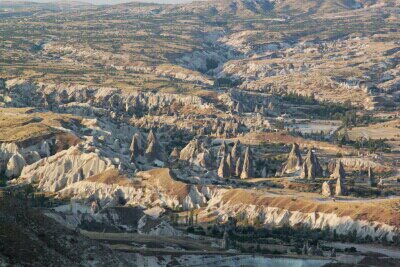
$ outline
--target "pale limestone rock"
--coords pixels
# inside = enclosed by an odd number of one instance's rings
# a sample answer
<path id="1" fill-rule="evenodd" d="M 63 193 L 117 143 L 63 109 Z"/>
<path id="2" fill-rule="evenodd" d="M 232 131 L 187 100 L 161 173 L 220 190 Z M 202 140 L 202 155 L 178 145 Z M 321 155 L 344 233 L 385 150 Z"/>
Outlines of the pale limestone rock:
<path id="1" fill-rule="evenodd" d="M 235 175 L 236 177 L 240 177 L 241 171 L 242 173 L 242 168 L 243 164 L 242 159 L 243 158 L 239 157 L 236 162 L 235 167 Z"/>
<path id="2" fill-rule="evenodd" d="M 114 168 L 111 160 L 100 157 L 97 153 L 91 152 L 86 152 L 78 146 L 75 146 L 47 158 L 42 159 L 35 163 L 24 167 L 20 176 L 19 180 L 29 182 L 38 182 L 38 188 L 44 191 L 56 192 L 64 188 L 70 184 L 80 180 L 102 172 L 110 168 Z"/>
<path id="3" fill-rule="evenodd" d="M 196 185 L 192 185 L 190 186 L 189 195 L 191 199 L 193 204 L 201 206 L 205 205 L 207 201 L 205 197 L 198 189 Z"/>
<path id="4" fill-rule="evenodd" d="M 190 141 L 186 147 L 181 150 L 179 159 L 183 161 L 187 161 L 192 163 L 196 158 L 199 153 L 200 153 L 201 147 L 200 141 L 197 139 L 192 139 L 194 140 Z"/>
<path id="5" fill-rule="evenodd" d="M 164 152 L 153 130 L 150 130 L 149 134 L 148 134 L 146 151 L 145 152 L 145 157 L 146 157 L 148 161 L 152 161 L 157 160 L 164 161 L 165 159 Z"/>
<path id="6" fill-rule="evenodd" d="M 191 210 L 195 207 L 194 206 L 191 199 L 189 195 L 187 195 L 183 200 L 182 204 L 183 210 Z"/>
<path id="7" fill-rule="evenodd" d="M 336 164 L 334 172 L 332 173 L 330 177 L 334 179 L 345 179 L 346 177 L 346 175 L 343 164 L 341 161 L 338 161 Z"/>
<path id="8" fill-rule="evenodd" d="M 237 140 L 234 144 L 233 149 L 232 147 L 231 154 L 232 160 L 235 164 L 237 160 L 241 155 L 242 153 L 241 150 L 241 144 L 239 140 Z"/>
<path id="9" fill-rule="evenodd" d="M 138 222 L 138 226 L 137 230 L 139 234 L 145 235 L 156 236 L 180 236 L 183 234 L 178 230 L 177 230 L 170 225 L 169 223 L 162 219 L 147 215 L 143 215 Z"/>
<path id="10" fill-rule="evenodd" d="M 230 168 L 227 162 L 227 155 L 225 155 L 221 160 L 219 165 L 218 172 L 218 177 L 223 178 L 229 178 L 230 176 Z"/>
<path id="11" fill-rule="evenodd" d="M 157 143 L 158 141 L 158 140 L 153 130 L 151 129 L 147 137 L 147 146 L 151 145 L 149 144 L 152 143 Z"/>
<path id="12" fill-rule="evenodd" d="M 328 182 L 324 182 L 322 186 L 322 195 L 326 197 L 331 197 L 332 195 L 332 193 L 330 185 Z"/>
<path id="13" fill-rule="evenodd" d="M 300 170 L 302 166 L 302 159 L 300 151 L 299 146 L 298 144 L 294 143 L 290 152 L 287 160 L 284 164 L 283 168 L 282 169 L 282 174 L 287 174 L 294 173 Z"/>
<path id="14" fill-rule="evenodd" d="M 245 154 L 244 159 L 242 170 L 240 177 L 242 179 L 246 179 L 250 178 L 254 176 L 253 165 L 253 161 L 252 152 L 249 146 L 248 148 L 247 146 Z"/>
<path id="15" fill-rule="evenodd" d="M 41 159 L 40 154 L 36 151 L 30 151 L 26 153 L 24 153 L 24 157 L 26 161 L 27 165 L 33 164 L 34 163 L 40 160 Z"/>
<path id="16" fill-rule="evenodd" d="M 13 143 L 0 143 L 0 172 L 6 171 L 7 165 L 8 162 L 13 155 L 21 152 L 19 147 L 17 144 Z"/>
<path id="17" fill-rule="evenodd" d="M 19 177 L 23 169 L 26 165 L 26 162 L 22 155 L 18 153 L 15 153 L 10 159 L 7 164 L 5 175 L 9 178 L 15 178 Z"/>
<path id="18" fill-rule="evenodd" d="M 314 180 L 317 177 L 322 177 L 323 175 L 323 170 L 316 155 L 313 152 L 310 148 L 304 161 L 302 170 L 301 175 L 300 177 L 304 179 Z"/>
<path id="19" fill-rule="evenodd" d="M 335 194 L 337 196 L 342 196 L 347 195 L 347 187 L 346 174 L 343 165 L 341 161 L 338 161 L 336 164 L 335 170 L 331 176 L 331 178 L 336 179 L 336 183 Z"/>
<path id="20" fill-rule="evenodd" d="M 300 177 L 303 178 L 303 179 L 308 177 L 308 166 L 306 162 L 304 162 L 302 168 Z"/>
<path id="21" fill-rule="evenodd" d="M 204 168 L 208 169 L 212 168 L 213 163 L 212 162 L 212 156 L 210 152 L 206 149 L 204 149 L 203 152 L 199 153 L 197 156 L 195 163 L 200 166 Z"/>
<path id="22" fill-rule="evenodd" d="M 136 134 L 132 137 L 132 141 L 130 145 L 130 159 L 132 163 L 135 163 L 136 160 L 140 154 L 139 141 L 138 137 Z"/>
<path id="23" fill-rule="evenodd" d="M 224 157 L 228 152 L 228 149 L 226 144 L 225 141 L 223 141 L 219 149 L 217 156 L 220 158 Z"/>
<path id="24" fill-rule="evenodd" d="M 208 169 L 212 168 L 213 164 L 212 160 L 212 156 L 209 150 L 205 148 L 205 147 L 204 143 L 202 143 L 197 139 L 192 139 L 194 140 L 190 141 L 186 147 L 181 150 L 180 155 L 180 160 L 189 162 L 189 163 Z"/>
<path id="25" fill-rule="evenodd" d="M 342 179 L 338 178 L 336 182 L 335 195 L 336 196 L 343 196 L 347 195 L 347 186 L 345 180 L 346 179 Z"/>
<path id="26" fill-rule="evenodd" d="M 48 142 L 47 141 L 43 141 L 43 142 L 40 149 L 40 155 L 43 157 L 49 157 L 51 154 L 50 150 L 50 146 Z"/>
<path id="27" fill-rule="evenodd" d="M 151 141 L 153 142 L 148 143 L 145 153 L 145 157 L 150 161 L 153 161 L 159 158 L 161 152 L 159 148 L 159 146 L 155 141 Z"/>

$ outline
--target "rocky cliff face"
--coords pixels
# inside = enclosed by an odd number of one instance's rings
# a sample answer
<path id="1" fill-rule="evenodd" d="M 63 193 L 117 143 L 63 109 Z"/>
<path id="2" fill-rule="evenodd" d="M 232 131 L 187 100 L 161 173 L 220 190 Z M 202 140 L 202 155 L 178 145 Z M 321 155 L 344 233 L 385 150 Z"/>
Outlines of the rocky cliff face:
<path id="1" fill-rule="evenodd" d="M 16 106 L 24 106 L 45 107 L 50 110 L 70 113 L 78 115 L 103 115 L 112 112 L 117 114 L 122 113 L 129 116 L 135 115 L 135 111 L 143 113 L 149 111 L 162 110 L 166 111 L 169 106 L 176 103 L 186 106 L 193 106 L 202 109 L 207 108 L 209 104 L 205 103 L 201 97 L 185 95 L 144 92 L 127 92 L 114 88 L 99 88 L 80 86 L 75 85 L 71 86 L 66 86 L 53 84 L 33 83 L 23 80 L 8 80 L 5 92 L 10 98 L 11 105 Z"/>
<path id="2" fill-rule="evenodd" d="M 345 235 L 356 232 L 358 237 L 364 237 L 368 236 L 379 239 L 387 239 L 388 241 L 392 241 L 394 236 L 398 236 L 399 230 L 397 227 L 375 221 L 372 222 L 364 220 L 355 220 L 348 216 L 339 216 L 333 213 L 314 212 L 306 213 L 308 212 L 292 211 L 275 207 L 269 207 L 253 205 L 232 205 L 226 204 L 219 207 L 208 207 L 209 215 L 217 213 L 221 221 L 227 221 L 228 217 L 240 214 L 242 219 L 246 219 L 250 222 L 254 221 L 256 218 L 261 221 L 263 225 L 271 227 L 277 227 L 286 225 L 293 226 L 298 226 L 300 225 L 308 227 L 312 229 L 323 229 L 327 228 L 336 230 L 337 234 Z"/>
<path id="3" fill-rule="evenodd" d="M 397 222 L 391 221 L 386 223 L 382 221 L 382 212 L 377 211 L 377 220 L 367 220 L 361 216 L 357 218 L 351 215 L 342 215 L 341 208 L 333 209 L 325 208 L 325 211 L 318 211 L 318 207 L 324 209 L 328 204 L 319 203 L 313 204 L 308 203 L 303 203 L 304 207 L 310 205 L 314 207 L 307 211 L 307 209 L 300 210 L 294 210 L 289 207 L 293 204 L 297 204 L 292 200 L 283 198 L 269 199 L 266 197 L 258 195 L 255 191 L 233 190 L 222 189 L 215 192 L 213 196 L 207 204 L 207 208 L 202 212 L 201 216 L 206 217 L 212 217 L 221 222 L 226 222 L 229 217 L 234 217 L 239 219 L 239 221 L 254 222 L 257 218 L 265 227 L 278 227 L 286 225 L 296 227 L 300 225 L 314 229 L 323 229 L 328 228 L 332 231 L 335 230 L 337 234 L 346 235 L 356 232 L 358 237 L 364 237 L 368 236 L 379 239 L 385 239 L 391 241 L 400 235 L 400 229 Z M 350 214 L 353 208 L 349 207 L 345 213 Z M 249 204 L 255 201 L 259 204 Z M 271 203 L 261 204 L 266 201 Z M 348 204 L 352 206 L 358 204 Z"/>
<path id="4" fill-rule="evenodd" d="M 39 138 L 35 140 L 31 140 L 30 142 L 0 143 L 0 172 L 4 171 L 7 178 L 10 179 L 19 177 L 24 167 L 30 164 L 32 164 L 38 161 L 43 157 L 47 157 L 51 155 L 51 148 L 54 144 L 56 139 L 54 136 L 49 138 Z"/>
<path id="5" fill-rule="evenodd" d="M 314 209 L 299 211 L 284 206 L 295 203 L 288 199 L 278 197 L 274 203 L 264 203 L 266 199 L 255 192 L 242 190 L 212 188 L 205 186 L 188 186 L 172 179 L 167 174 L 167 170 L 160 173 L 156 170 L 142 173 L 138 177 L 148 177 L 138 185 L 109 185 L 91 181 L 81 181 L 70 186 L 59 192 L 60 196 L 73 196 L 77 199 L 90 199 L 94 197 L 100 200 L 101 205 L 115 205 L 116 195 L 123 196 L 129 205 L 145 205 L 150 203 L 171 208 L 181 205 L 186 210 L 202 207 L 206 208 L 201 212 L 200 217 L 214 218 L 218 221 L 227 221 L 228 217 L 240 215 L 240 219 L 252 222 L 256 218 L 266 226 L 273 227 L 287 225 L 295 226 L 302 225 L 315 229 L 324 229 L 328 227 L 331 231 L 336 230 L 337 234 L 347 235 L 356 232 L 359 237 L 369 236 L 374 238 L 391 240 L 400 233 L 397 223 L 390 223 L 384 219 L 380 220 L 368 219 L 354 215 L 344 215 L 352 210 L 351 206 L 345 212 L 340 209 L 329 209 L 329 204 L 315 203 L 321 210 Z M 152 199 L 155 193 L 158 197 L 156 202 Z M 299 205 L 310 206 L 309 202 Z M 259 204 L 250 204 L 249 202 L 256 202 Z"/>
<path id="6" fill-rule="evenodd" d="M 172 209 L 181 207 L 186 210 L 203 207 L 213 195 L 213 190 L 206 186 L 200 187 L 192 186 L 176 181 L 171 176 L 169 169 L 159 169 L 147 172 L 140 172 L 137 174 L 138 178 L 132 180 L 119 175 L 117 169 L 106 169 L 105 171 L 92 175 L 85 179 L 69 182 L 63 187 L 50 187 L 48 191 L 56 192 L 59 198 L 71 198 L 85 202 L 89 200 L 97 200 L 101 208 L 108 207 L 112 207 L 120 205 L 134 206 L 141 205 L 157 206 L 166 207 Z"/>
<path id="7" fill-rule="evenodd" d="M 104 171 L 109 168 L 115 168 L 110 160 L 102 158 L 97 154 L 93 152 L 85 153 L 82 148 L 76 147 L 72 147 L 69 149 L 58 153 L 53 156 L 43 159 L 33 164 L 27 166 L 23 168 L 20 178 L 18 180 L 21 182 L 38 183 L 38 188 L 45 191 L 52 192 L 56 192 L 63 189 L 67 186 L 85 179 L 86 178 Z"/>

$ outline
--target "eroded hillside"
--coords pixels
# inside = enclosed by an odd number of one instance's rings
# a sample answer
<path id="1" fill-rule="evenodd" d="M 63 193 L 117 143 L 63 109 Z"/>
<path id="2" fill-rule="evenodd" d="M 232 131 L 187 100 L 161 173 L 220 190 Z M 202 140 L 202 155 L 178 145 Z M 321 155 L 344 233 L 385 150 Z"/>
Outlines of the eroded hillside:
<path id="1" fill-rule="evenodd" d="M 172 5 L 130 3 L 110 6 L 100 6 L 62 2 L 49 5 L 5 2 L 0 3 L 0 183 L 7 197 L 1 210 L 8 225 L 20 214 L 11 213 L 13 205 L 25 206 L 20 213 L 26 218 L 46 215 L 46 221 L 56 232 L 68 227 L 67 235 L 74 235 L 84 251 L 91 243 L 77 232 L 108 245 L 107 249 L 93 243 L 96 251 L 104 251 L 111 261 L 118 257 L 120 266 L 132 261 L 141 266 L 184 266 L 209 261 L 210 266 L 235 262 L 246 265 L 269 264 L 320 266 L 329 264 L 371 264 L 382 261 L 394 266 L 398 261 L 400 192 L 399 59 L 399 6 L 397 1 L 362 0 L 347 1 L 333 0 L 311 1 L 274 0 L 221 0 Z M 14 228 L 29 239 L 28 248 L 48 242 L 48 233 L 36 232 L 42 226 L 26 227 L 25 220 Z M 94 252 L 73 260 L 73 251 L 53 263 L 93 265 L 107 265 Z M 12 251 L 0 244 L 0 262 L 14 264 Z M 70 244 L 60 242 L 43 248 L 38 253 L 63 249 Z M 6 231 L 0 238 L 20 245 L 16 239 Z M 36 256 L 31 263 L 43 262 Z"/>

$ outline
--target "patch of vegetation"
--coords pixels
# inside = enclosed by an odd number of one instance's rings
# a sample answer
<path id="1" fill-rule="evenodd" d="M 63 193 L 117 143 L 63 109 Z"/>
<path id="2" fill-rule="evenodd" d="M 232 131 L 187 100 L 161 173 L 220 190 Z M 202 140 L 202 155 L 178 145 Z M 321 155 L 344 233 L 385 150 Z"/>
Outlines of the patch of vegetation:
<path id="1" fill-rule="evenodd" d="M 313 118 L 342 120 L 350 120 L 350 114 L 352 115 L 356 113 L 356 109 L 352 106 L 350 100 L 343 103 L 336 103 L 324 100 L 325 101 L 317 101 L 313 94 L 309 95 L 303 95 L 293 92 L 292 92 L 282 96 L 282 100 L 291 104 L 296 105 L 304 105 L 309 106 L 309 110 L 308 114 Z"/>
<path id="2" fill-rule="evenodd" d="M 225 87 L 234 87 L 238 86 L 243 82 L 239 79 L 235 79 L 226 77 L 222 78 L 218 78 L 215 83 L 216 86 Z"/>
<path id="3" fill-rule="evenodd" d="M 206 60 L 206 64 L 207 70 L 211 70 L 217 68 L 219 64 L 218 61 L 217 61 L 214 59 L 207 58 Z"/>
<path id="4" fill-rule="evenodd" d="M 328 226 L 323 229 L 314 229 L 304 226 L 293 227 L 288 225 L 285 225 L 281 227 L 268 228 L 258 227 L 251 225 L 237 226 L 235 231 L 230 231 L 230 238 L 235 243 L 246 243 L 269 244 L 294 244 L 302 245 L 306 240 L 311 244 L 316 244 L 322 240 L 332 242 L 363 243 L 370 243 L 374 242 L 391 243 L 397 244 L 397 242 L 400 242 L 400 238 L 394 238 L 394 242 L 388 242 L 385 238 L 379 239 L 374 239 L 370 236 L 361 237 L 357 236 L 357 232 L 353 231 L 346 234 L 338 234 L 335 229 L 332 231 Z M 222 238 L 223 234 L 223 230 L 221 228 L 214 225 L 207 228 L 208 232 L 206 233 L 210 236 L 217 238 Z"/>
<path id="5" fill-rule="evenodd" d="M 378 151 L 386 152 L 390 153 L 391 151 L 390 147 L 386 142 L 389 140 L 385 139 L 373 139 L 363 140 L 365 139 L 353 141 L 348 139 L 345 134 L 337 137 L 337 139 L 339 146 L 345 145 L 349 145 L 352 146 L 357 149 L 367 149 L 369 153 L 374 153 Z"/>
<path id="6" fill-rule="evenodd" d="M 287 94 L 283 96 L 282 95 L 282 100 L 289 103 L 299 105 L 313 105 L 317 104 L 317 102 L 314 97 L 314 95 L 303 95 L 293 92 L 291 92 Z"/>

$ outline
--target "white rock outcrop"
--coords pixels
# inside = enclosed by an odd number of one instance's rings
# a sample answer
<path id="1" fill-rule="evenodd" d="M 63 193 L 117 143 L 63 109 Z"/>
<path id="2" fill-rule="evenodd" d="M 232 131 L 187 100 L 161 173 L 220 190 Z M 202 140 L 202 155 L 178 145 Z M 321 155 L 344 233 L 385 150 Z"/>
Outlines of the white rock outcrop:
<path id="1" fill-rule="evenodd" d="M 15 178 L 19 177 L 23 169 L 26 165 L 26 162 L 24 158 L 21 154 L 17 153 L 10 158 L 10 159 L 7 164 L 5 175 L 9 178 Z"/>
<path id="2" fill-rule="evenodd" d="M 270 207 L 251 205 L 245 205 L 241 204 L 233 205 L 226 204 L 213 208 L 208 206 L 209 213 L 218 214 L 220 221 L 226 221 L 230 217 L 240 214 L 242 219 L 247 219 L 248 221 L 252 221 L 256 218 L 261 221 L 263 225 L 277 227 L 285 225 L 295 226 L 302 225 L 309 227 L 312 229 L 324 229 L 328 227 L 332 230 L 335 229 L 337 234 L 341 234 L 345 235 L 355 231 L 358 237 L 365 237 L 368 235 L 373 238 L 385 238 L 389 241 L 392 241 L 394 236 L 399 233 L 395 226 L 388 225 L 380 222 L 372 222 L 364 220 L 355 220 L 348 216 L 343 216 L 341 217 L 333 213 L 328 213 L 316 212 L 306 213 L 298 211 L 291 211 L 275 207 Z"/>
<path id="3" fill-rule="evenodd" d="M 100 173 L 109 168 L 113 168 L 114 167 L 109 159 L 103 158 L 93 152 L 88 153 L 76 146 L 60 152 L 52 156 L 43 159 L 33 164 L 27 166 L 23 168 L 19 181 L 34 182 L 38 182 L 38 188 L 45 191 L 56 192 L 66 187 L 66 186 L 79 181 L 96 174 Z"/>
<path id="4" fill-rule="evenodd" d="M 207 203 L 207 200 L 204 194 L 200 192 L 199 191 L 196 186 L 192 185 L 190 189 L 189 193 L 183 200 L 182 206 L 184 210 L 189 210 L 202 207 L 203 206 Z M 202 191 L 207 191 L 206 189 L 202 189 Z"/>
<path id="5" fill-rule="evenodd" d="M 1 143 L 0 146 L 0 171 L 5 170 L 8 163 L 10 159 L 14 154 L 19 153 L 20 153 L 20 150 L 17 144 L 13 143 Z"/>
<path id="6" fill-rule="evenodd" d="M 332 195 L 332 190 L 330 184 L 328 182 L 324 182 L 322 186 L 322 195 L 325 197 L 331 197 Z"/>
<path id="7" fill-rule="evenodd" d="M 167 222 L 157 218 L 147 215 L 145 215 L 139 220 L 138 225 L 138 233 L 141 234 L 159 236 L 179 236 L 183 233 L 179 231 L 174 228 Z"/>

